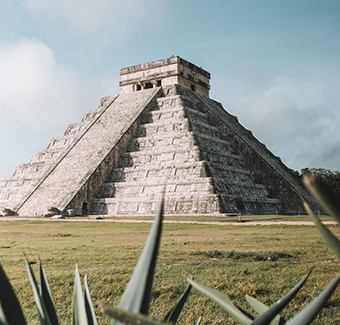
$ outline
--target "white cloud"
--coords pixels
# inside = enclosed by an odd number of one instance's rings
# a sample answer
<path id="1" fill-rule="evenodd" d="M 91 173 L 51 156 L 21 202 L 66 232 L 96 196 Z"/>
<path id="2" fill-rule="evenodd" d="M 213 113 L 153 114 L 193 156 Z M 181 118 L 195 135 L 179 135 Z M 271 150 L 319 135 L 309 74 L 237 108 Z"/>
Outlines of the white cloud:
<path id="1" fill-rule="evenodd" d="M 28 162 L 35 150 L 43 150 L 53 136 L 61 136 L 66 129 L 69 123 L 79 122 L 86 111 L 96 109 L 101 97 L 114 94 L 114 85 L 118 84 L 118 77 L 109 75 L 98 78 L 91 78 L 78 73 L 69 67 L 58 64 L 51 49 L 45 44 L 37 40 L 30 40 L 24 39 L 17 43 L 5 46 L 0 46 L 0 98 L 1 132 L 0 151 L 5 158 L 0 162 L 0 176 L 9 176 L 14 171 L 14 167 L 19 163 Z M 18 156 L 25 160 L 18 160 Z M 8 168 L 12 168 L 10 174 Z M 44 143 L 44 147 L 40 146 Z"/>
<path id="2" fill-rule="evenodd" d="M 275 77 L 268 74 L 258 72 L 239 79 L 232 87 L 226 109 L 237 116 L 242 124 L 247 128 L 276 155 L 280 157 L 289 167 L 299 170 L 305 167 L 319 167 L 340 170 L 340 116 L 336 112 L 337 107 L 332 107 L 332 103 L 339 102 L 338 93 L 331 90 L 340 83 L 339 78 L 318 74 L 317 79 L 305 76 L 297 76 L 290 78 L 281 76 Z"/>
<path id="3" fill-rule="evenodd" d="M 45 44 L 36 40 L 23 40 L 15 44 L 0 47 L 0 109 L 2 116 L 2 128 L 6 130 L 10 126 L 17 125 L 20 130 L 30 129 L 34 133 L 40 133 L 55 127 L 63 120 L 60 118 L 64 116 L 73 118 L 79 115 L 83 108 L 82 106 L 89 100 L 89 94 L 88 90 L 95 85 L 95 81 L 91 82 L 68 67 L 58 65 L 55 58 L 52 50 Z"/>
<path id="4" fill-rule="evenodd" d="M 26 7 L 35 14 L 57 24 L 58 27 L 63 26 L 76 35 L 86 37 L 99 44 L 103 44 L 119 42 L 128 38 L 139 30 L 150 29 L 157 29 L 164 18 L 162 14 L 162 10 L 165 4 L 161 1 L 157 0 L 130 0 L 126 1 L 118 0 L 51 0 L 25 0 Z"/>

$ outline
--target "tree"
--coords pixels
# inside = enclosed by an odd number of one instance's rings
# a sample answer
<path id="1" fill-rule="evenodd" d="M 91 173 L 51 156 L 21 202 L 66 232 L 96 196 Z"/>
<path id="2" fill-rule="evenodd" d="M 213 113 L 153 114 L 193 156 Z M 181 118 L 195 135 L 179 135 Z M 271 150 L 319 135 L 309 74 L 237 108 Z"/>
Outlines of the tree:
<path id="1" fill-rule="evenodd" d="M 338 171 L 328 169 L 318 168 L 303 168 L 300 175 L 301 177 L 305 174 L 310 172 L 311 173 L 320 178 L 326 183 L 333 188 L 333 190 L 340 194 L 340 172 Z"/>

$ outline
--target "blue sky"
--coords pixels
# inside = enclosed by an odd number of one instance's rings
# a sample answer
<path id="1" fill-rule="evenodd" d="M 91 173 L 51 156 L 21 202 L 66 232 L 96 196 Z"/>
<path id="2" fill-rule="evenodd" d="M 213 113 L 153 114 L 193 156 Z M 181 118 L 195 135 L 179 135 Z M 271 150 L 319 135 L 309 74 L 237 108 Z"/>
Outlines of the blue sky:
<path id="1" fill-rule="evenodd" d="M 237 116 L 242 124 L 249 130 L 289 167 L 298 170 L 305 167 L 319 167 L 340 170 L 340 0 L 267 1 L 217 0 L 212 1 L 112 0 L 0 0 L 0 111 L 1 115 L 0 144 L 0 177 L 10 177 L 18 164 L 28 162 L 35 151 L 45 149 L 52 137 L 61 136 L 70 123 L 79 122 L 86 111 L 97 108 L 100 98 L 119 93 L 119 69 L 125 67 L 178 55 L 209 71 L 212 77 L 210 97 L 221 102 L 227 111 Z"/>

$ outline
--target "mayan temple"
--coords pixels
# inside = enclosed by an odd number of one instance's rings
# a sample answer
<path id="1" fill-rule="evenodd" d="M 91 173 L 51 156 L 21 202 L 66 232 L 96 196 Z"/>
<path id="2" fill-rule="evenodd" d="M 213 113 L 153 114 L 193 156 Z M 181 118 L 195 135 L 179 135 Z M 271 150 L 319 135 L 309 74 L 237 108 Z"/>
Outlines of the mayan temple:
<path id="1" fill-rule="evenodd" d="M 221 104 L 209 98 L 210 73 L 178 56 L 166 59 L 121 69 L 120 95 L 102 98 L 97 109 L 86 112 L 81 122 L 69 125 L 63 136 L 54 138 L 45 150 L 35 152 L 30 162 L 18 165 L 12 177 L 0 179 L 0 207 L 12 210 L 18 215 L 27 216 L 44 215 L 51 206 L 65 212 L 71 208 L 81 214 L 117 216 L 151 215 L 155 213 L 163 191 L 165 191 L 165 215 L 220 215 L 241 213 L 246 214 L 297 214 L 303 211 L 300 195 L 312 206 L 318 207 L 297 176 L 239 123 L 236 117 L 226 112 Z"/>

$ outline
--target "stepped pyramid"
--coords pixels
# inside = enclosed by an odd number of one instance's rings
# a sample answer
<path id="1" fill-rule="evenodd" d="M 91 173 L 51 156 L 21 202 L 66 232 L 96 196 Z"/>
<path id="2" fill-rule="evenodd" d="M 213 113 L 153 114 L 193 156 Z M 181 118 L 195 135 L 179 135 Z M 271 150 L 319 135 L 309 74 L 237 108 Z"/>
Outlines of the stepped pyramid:
<path id="1" fill-rule="evenodd" d="M 55 207 L 64 212 L 72 208 L 80 214 L 111 215 L 151 215 L 155 213 L 163 191 L 165 191 L 165 214 L 173 215 L 276 214 L 296 214 L 303 211 L 300 195 L 316 209 L 320 208 L 304 187 L 299 178 L 238 122 L 237 118 L 226 112 L 221 104 L 209 98 L 210 73 L 179 57 L 170 58 L 121 69 L 120 95 L 102 98 L 97 109 L 86 113 L 82 121 L 69 126 L 63 136 L 54 138 L 45 150 L 35 152 L 30 162 L 18 166 L 13 176 L 0 179 L 0 206 L 14 211 L 19 215 L 43 215 L 49 207 Z"/>

